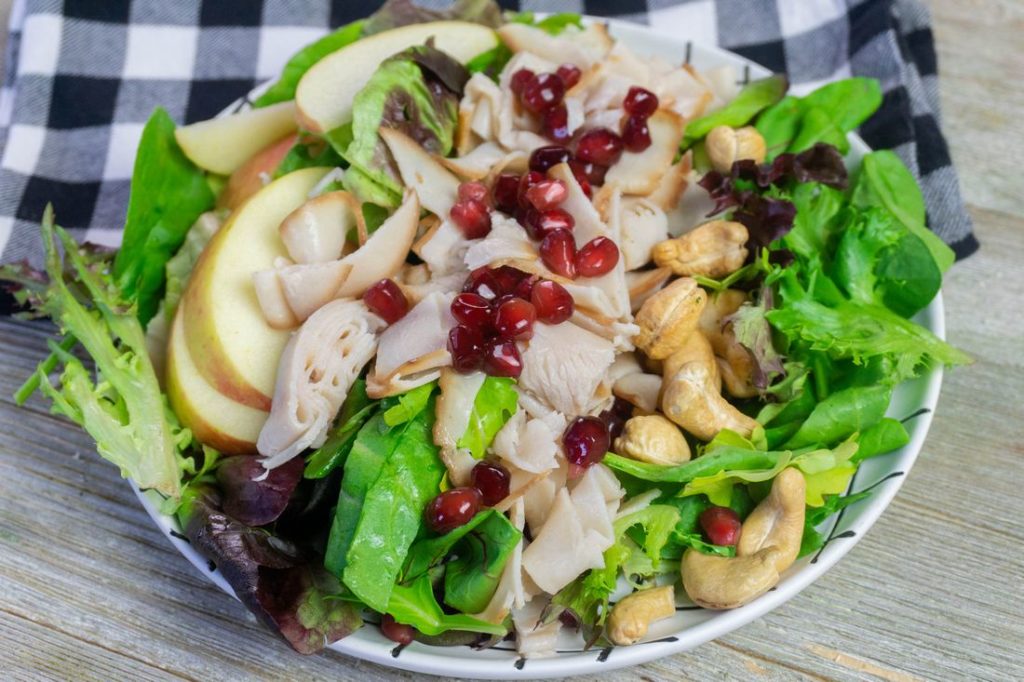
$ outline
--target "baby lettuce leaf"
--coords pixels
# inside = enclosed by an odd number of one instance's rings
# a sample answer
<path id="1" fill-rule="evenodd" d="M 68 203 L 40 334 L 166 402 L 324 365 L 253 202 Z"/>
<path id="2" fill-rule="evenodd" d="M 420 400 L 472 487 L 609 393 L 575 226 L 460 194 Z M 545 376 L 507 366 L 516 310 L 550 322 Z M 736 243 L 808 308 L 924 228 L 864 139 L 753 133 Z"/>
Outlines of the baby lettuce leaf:
<path id="1" fill-rule="evenodd" d="M 301 49 L 289 59 L 277 81 L 252 103 L 254 107 L 263 107 L 276 103 L 294 99 L 297 86 L 303 75 L 314 65 L 329 54 L 358 40 L 364 35 L 364 19 L 343 26 Z"/>
<path id="2" fill-rule="evenodd" d="M 879 150 L 863 157 L 851 197 L 851 204 L 864 208 L 874 206 L 884 208 L 927 246 L 941 272 L 945 273 L 955 260 L 955 253 L 937 235 L 925 226 L 926 214 L 924 199 L 916 180 L 896 154 L 889 150 Z"/>
<path id="3" fill-rule="evenodd" d="M 415 418 L 396 427 L 388 427 L 382 414 L 374 415 L 360 431 L 345 464 L 340 495 L 325 557 L 325 566 L 345 584 L 363 603 L 381 612 L 385 610 L 391 590 L 405 561 L 409 548 L 421 529 L 423 512 L 427 503 L 436 493 L 445 471 L 432 439 L 433 405 L 432 400 Z"/>
<path id="4" fill-rule="evenodd" d="M 303 463 L 299 457 L 269 471 L 265 469 L 257 457 L 249 455 L 238 455 L 221 460 L 215 473 L 223 496 L 223 511 L 247 526 L 259 527 L 272 523 L 284 512 L 302 476 Z"/>
<path id="5" fill-rule="evenodd" d="M 278 178 L 296 170 L 312 167 L 338 167 L 344 165 L 344 161 L 338 152 L 323 138 L 316 136 L 310 135 L 306 138 L 298 140 L 283 159 L 274 173 L 274 177 Z"/>
<path id="6" fill-rule="evenodd" d="M 366 393 L 365 379 L 357 379 L 354 383 L 324 444 L 308 457 L 304 477 L 308 479 L 320 479 L 327 476 L 338 467 L 343 466 L 361 428 L 379 409 L 380 403 L 369 398 Z"/>
<path id="7" fill-rule="evenodd" d="M 452 630 L 483 633 L 500 636 L 507 634 L 507 628 L 503 625 L 489 623 L 464 614 L 446 614 L 436 600 L 430 576 L 425 574 L 408 585 L 396 585 L 391 589 L 386 609 L 381 609 L 400 623 L 410 625 L 425 635 L 436 636 Z"/>
<path id="8" fill-rule="evenodd" d="M 435 381 L 415 388 L 386 401 L 383 406 L 383 418 L 386 425 L 392 427 L 408 422 L 422 412 L 426 407 L 437 386 Z"/>
<path id="9" fill-rule="evenodd" d="M 512 525 L 504 515 L 493 510 L 487 510 L 486 518 L 461 540 L 456 547 L 455 559 L 446 565 L 444 586 L 445 592 L 444 600 L 447 605 L 463 613 L 478 613 L 486 608 L 498 585 L 506 564 L 522 538 L 522 533 Z"/>
<path id="10" fill-rule="evenodd" d="M 165 279 L 165 265 L 178 250 L 190 228 L 201 214 L 213 206 L 215 196 L 206 181 L 205 174 L 186 157 L 174 139 L 175 124 L 165 110 L 157 107 L 145 126 L 137 149 L 122 245 L 114 261 L 114 276 L 124 300 L 137 302 L 137 314 L 143 325 L 153 317 L 157 309 Z"/>
<path id="11" fill-rule="evenodd" d="M 789 84 L 785 76 L 778 74 L 750 82 L 740 91 L 734 99 L 720 109 L 688 122 L 681 145 L 683 150 L 687 149 L 699 140 L 703 139 L 713 128 L 722 125 L 733 127 L 743 126 L 753 119 L 758 113 L 780 101 L 785 94 Z"/>
<path id="12" fill-rule="evenodd" d="M 516 412 L 518 404 L 518 396 L 515 390 L 515 381 L 509 378 L 493 377 L 488 376 L 485 380 L 476 396 L 466 431 L 457 442 L 458 447 L 468 449 L 474 458 L 481 460 L 497 433 Z"/>
<path id="13" fill-rule="evenodd" d="M 325 646 L 350 634 L 362 625 L 358 605 L 338 598 L 342 589 L 335 578 L 307 560 L 302 550 L 287 540 L 245 525 L 222 511 L 217 493 L 211 486 L 198 486 L 187 490 L 177 514 L 182 528 L 195 549 L 215 564 L 243 604 L 273 630 L 278 633 L 300 653 L 315 653 Z"/>
<path id="14" fill-rule="evenodd" d="M 73 420 L 95 440 L 99 454 L 119 467 L 123 476 L 132 478 L 141 489 L 155 489 L 174 501 L 181 495 L 181 472 L 191 466 L 180 449 L 188 446 L 187 440 L 174 437 L 180 428 L 161 393 L 157 377 L 146 351 L 145 336 L 134 305 L 122 296 L 113 279 L 108 258 L 100 258 L 79 246 L 65 231 L 54 225 L 52 206 L 46 206 L 41 228 L 49 284 L 33 293 L 38 312 L 50 316 L 70 343 L 49 343 L 55 362 L 44 361 L 35 373 L 44 395 L 52 401 L 52 410 Z M 95 376 L 70 349 L 76 338 L 95 366 Z M 61 362 L 64 367 L 57 387 L 51 384 L 49 374 Z M 56 239 L 60 240 L 65 256 L 62 263 Z"/>
<path id="15" fill-rule="evenodd" d="M 410 548 L 402 574 L 401 582 L 406 584 L 414 581 L 421 576 L 441 565 L 446 557 L 452 552 L 460 541 L 479 526 L 488 520 L 491 515 L 501 513 L 491 509 L 476 514 L 469 522 L 442 535 L 419 540 Z"/>
<path id="16" fill-rule="evenodd" d="M 824 110 L 815 107 L 805 108 L 798 130 L 787 151 L 795 153 L 803 151 L 812 147 L 818 143 L 824 143 L 836 147 L 843 155 L 850 149 L 846 134 Z"/>
<path id="17" fill-rule="evenodd" d="M 726 445 L 714 449 L 684 464 L 672 466 L 666 466 L 642 462 L 610 453 L 605 456 L 603 463 L 615 470 L 647 481 L 660 482 L 686 483 L 700 477 L 712 476 L 726 470 L 750 470 L 769 469 L 775 467 L 781 458 L 790 454 L 784 451 L 764 451 Z"/>
<path id="18" fill-rule="evenodd" d="M 814 409 L 791 439 L 783 447 L 791 450 L 808 446 L 831 447 L 852 435 L 872 427 L 882 419 L 889 404 L 893 388 L 883 385 L 847 388 L 833 393 L 816 405 Z"/>
<path id="19" fill-rule="evenodd" d="M 765 110 L 757 118 L 755 127 L 761 134 L 765 141 L 767 151 L 766 160 L 771 161 L 776 156 L 787 151 L 800 128 L 800 118 L 802 107 L 800 98 L 788 94 L 778 102 Z"/>
<path id="20" fill-rule="evenodd" d="M 802 105 L 805 111 L 816 109 L 822 112 L 843 134 L 853 131 L 865 121 L 882 105 L 882 94 L 879 82 L 874 78 L 853 77 L 826 84 L 802 98 Z"/>
<path id="21" fill-rule="evenodd" d="M 798 557 L 803 557 L 816 551 L 824 545 L 825 539 L 817 529 L 818 525 L 837 512 L 854 503 L 870 496 L 870 490 L 845 496 L 831 495 L 825 497 L 823 506 L 816 507 L 808 507 L 805 516 L 805 526 L 800 549 Z"/>

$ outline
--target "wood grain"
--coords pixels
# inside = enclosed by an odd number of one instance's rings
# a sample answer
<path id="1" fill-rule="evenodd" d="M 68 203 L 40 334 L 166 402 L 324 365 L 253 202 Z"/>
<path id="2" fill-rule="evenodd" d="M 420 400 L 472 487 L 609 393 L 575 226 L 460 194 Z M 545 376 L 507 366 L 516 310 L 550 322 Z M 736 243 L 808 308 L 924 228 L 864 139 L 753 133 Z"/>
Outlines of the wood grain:
<path id="1" fill-rule="evenodd" d="M 940 54 L 946 126 L 983 249 L 950 271 L 945 289 L 948 337 L 975 357 L 975 365 L 948 373 L 932 430 L 917 464 L 894 502 L 865 539 L 829 573 L 782 608 L 731 634 L 688 653 L 601 677 L 606 680 L 747 679 L 964 679 L 1007 680 L 1024 678 L 1024 531 L 1017 521 L 1024 516 L 1024 427 L 1020 424 L 1024 399 L 1024 317 L 1020 311 L 1024 288 L 1019 259 L 1024 255 L 1024 212 L 1020 199 L 1019 159 L 1024 158 L 1024 91 L 1016 84 L 1024 70 L 1024 10 L 1017 0 L 936 0 L 932 3 Z M 0 639 L 0 675 L 3 679 L 164 680 L 302 679 L 363 680 L 409 679 L 413 676 L 328 653 L 310 658 L 292 654 L 237 603 L 217 590 L 192 568 L 154 528 L 117 472 L 96 456 L 88 438 L 49 412 L 38 398 L 17 410 L 8 397 L 43 354 L 48 325 L 0 320 Z"/>

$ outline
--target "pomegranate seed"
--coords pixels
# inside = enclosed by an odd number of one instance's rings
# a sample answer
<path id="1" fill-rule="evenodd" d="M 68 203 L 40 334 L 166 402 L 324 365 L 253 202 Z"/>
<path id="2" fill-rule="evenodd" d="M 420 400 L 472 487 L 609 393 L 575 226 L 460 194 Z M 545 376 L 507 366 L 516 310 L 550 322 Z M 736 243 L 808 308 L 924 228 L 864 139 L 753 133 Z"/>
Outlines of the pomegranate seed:
<path id="1" fill-rule="evenodd" d="M 534 114 L 540 114 L 562 102 L 565 91 L 565 86 L 562 80 L 555 74 L 543 73 L 525 82 L 519 95 L 519 101 L 526 110 Z"/>
<path id="2" fill-rule="evenodd" d="M 558 67 L 556 71 L 557 74 L 562 80 L 566 89 L 570 89 L 578 83 L 582 74 L 580 68 L 570 63 L 565 63 Z"/>
<path id="3" fill-rule="evenodd" d="M 510 297 L 510 299 L 503 302 L 497 307 L 494 316 L 494 326 L 500 336 L 507 339 L 528 340 L 533 336 L 533 326 L 536 320 L 536 312 L 532 303 L 517 297 Z"/>
<path id="4" fill-rule="evenodd" d="M 562 181 L 554 179 L 545 179 L 528 188 L 525 196 L 527 201 L 535 208 L 540 211 L 554 208 L 565 200 L 567 193 L 566 185 Z"/>
<path id="5" fill-rule="evenodd" d="M 515 341 L 509 340 L 497 340 L 486 349 L 484 359 L 484 369 L 490 376 L 518 378 L 522 370 L 522 361 Z"/>
<path id="6" fill-rule="evenodd" d="M 480 509 L 482 501 L 481 494 L 474 487 L 459 487 L 445 491 L 433 499 L 427 506 L 425 512 L 425 522 L 435 533 L 444 534 L 467 523 L 477 514 Z"/>
<path id="7" fill-rule="evenodd" d="M 554 141 L 563 143 L 568 141 L 571 136 L 568 126 L 568 114 L 566 106 L 563 103 L 549 109 L 542 114 L 541 125 L 541 131 L 543 135 Z"/>
<path id="8" fill-rule="evenodd" d="M 629 90 L 624 100 L 623 105 L 626 112 L 632 116 L 646 120 L 657 110 L 659 103 L 658 97 L 653 93 L 646 89 L 636 86 L 632 86 Z"/>
<path id="9" fill-rule="evenodd" d="M 699 517 L 700 524 L 711 544 L 726 546 L 736 545 L 739 541 L 742 525 L 737 513 L 728 507 L 712 506 L 702 512 Z"/>
<path id="10" fill-rule="evenodd" d="M 517 97 L 520 96 L 526 84 L 535 78 L 535 74 L 532 70 L 523 68 L 525 69 L 520 69 L 513 74 L 510 80 L 509 86 L 511 90 Z"/>
<path id="11" fill-rule="evenodd" d="M 482 182 L 475 181 L 473 182 L 466 182 L 459 185 L 457 197 L 459 201 L 467 201 L 471 200 L 478 201 L 486 205 L 489 205 L 489 192 L 486 186 Z"/>
<path id="12" fill-rule="evenodd" d="M 519 184 L 517 198 L 518 206 L 525 208 L 530 208 L 531 206 L 526 196 L 527 191 L 533 186 L 539 183 L 545 179 L 543 173 L 531 170 L 522 176 Z"/>
<path id="13" fill-rule="evenodd" d="M 585 182 L 595 185 L 603 185 L 608 167 L 597 164 L 583 162 L 575 159 L 569 162 L 570 167 L 577 181 L 582 184 Z"/>
<path id="14" fill-rule="evenodd" d="M 472 271 L 463 288 L 463 292 L 475 293 L 490 301 L 492 301 L 501 295 L 501 286 L 494 274 L 490 269 L 485 266 Z"/>
<path id="15" fill-rule="evenodd" d="M 529 158 L 529 167 L 531 171 L 536 171 L 540 173 L 545 173 L 552 167 L 561 163 L 566 162 L 572 159 L 572 154 L 568 148 L 558 145 L 551 145 L 543 147 L 539 147 L 532 152 Z"/>
<path id="16" fill-rule="evenodd" d="M 605 274 L 614 268 L 619 259 L 619 250 L 614 241 L 605 237 L 596 237 L 578 250 L 575 260 L 576 270 L 580 276 L 589 277 L 595 277 Z"/>
<path id="17" fill-rule="evenodd" d="M 513 293 L 516 297 L 531 301 L 532 303 L 532 292 L 535 285 L 538 280 L 537 276 L 527 276 L 517 285 Z"/>
<path id="18" fill-rule="evenodd" d="M 460 325 L 450 329 L 448 337 L 448 349 L 452 356 L 453 367 L 460 373 L 469 373 L 480 369 L 483 363 L 484 344 L 481 332 L 466 326 Z"/>
<path id="19" fill-rule="evenodd" d="M 615 133 L 607 128 L 597 128 L 588 131 L 578 140 L 576 151 L 576 157 L 582 161 L 608 166 L 614 164 L 621 155 L 623 144 L 622 139 Z"/>
<path id="20" fill-rule="evenodd" d="M 522 280 L 529 277 L 529 274 L 511 266 L 503 265 L 490 271 L 499 285 L 501 294 L 513 294 Z"/>
<path id="21" fill-rule="evenodd" d="M 491 231 L 491 217 L 486 205 L 479 201 L 470 199 L 465 201 L 457 201 L 450 210 L 450 217 L 468 239 L 478 239 L 486 236 Z"/>
<path id="22" fill-rule="evenodd" d="M 531 209 L 524 214 L 524 226 L 532 239 L 541 240 L 551 232 L 558 229 L 571 230 L 575 225 L 572 215 L 560 208 L 554 208 L 542 212 Z"/>
<path id="23" fill-rule="evenodd" d="M 623 146 L 630 152 L 640 152 L 648 148 L 651 144 L 651 139 L 646 120 L 635 116 L 630 116 L 623 125 L 622 138 Z"/>
<path id="24" fill-rule="evenodd" d="M 576 255 L 575 242 L 571 232 L 566 229 L 556 229 L 544 236 L 539 248 L 539 252 L 542 260 L 551 271 L 569 279 L 574 279 L 576 275 L 575 259 Z"/>
<path id="25" fill-rule="evenodd" d="M 518 175 L 504 173 L 499 175 L 495 181 L 493 188 L 493 195 L 496 208 L 501 211 L 507 214 L 512 214 L 515 210 L 518 204 L 518 191 L 520 180 Z"/>
<path id="26" fill-rule="evenodd" d="M 569 628 L 578 630 L 582 623 L 581 618 L 577 615 L 575 611 L 569 608 L 566 608 L 560 612 L 558 618 L 562 625 Z"/>
<path id="27" fill-rule="evenodd" d="M 533 285 L 530 298 L 534 306 L 539 320 L 549 324 L 558 324 L 570 318 L 574 310 L 574 300 L 567 290 L 559 283 L 549 280 L 540 280 Z"/>
<path id="28" fill-rule="evenodd" d="M 409 309 L 408 300 L 398 285 L 392 279 L 382 279 L 365 291 L 363 298 L 364 302 L 370 310 L 386 321 L 388 324 L 392 324 L 406 315 Z"/>
<path id="29" fill-rule="evenodd" d="M 483 329 L 489 324 L 492 314 L 491 306 L 487 299 L 475 293 L 464 292 L 456 295 L 451 304 L 451 311 L 454 318 L 461 324 L 474 328 Z"/>
<path id="30" fill-rule="evenodd" d="M 610 442 L 608 430 L 604 422 L 596 417 L 578 417 L 570 423 L 563 435 L 563 445 L 567 460 L 571 463 L 583 467 L 587 467 L 601 461 L 608 450 Z"/>
<path id="31" fill-rule="evenodd" d="M 612 407 L 599 413 L 599 418 L 605 423 L 608 429 L 610 439 L 612 442 L 621 435 L 624 428 L 625 423 L 630 417 L 632 413 L 632 405 L 617 397 Z M 619 406 L 624 405 L 629 409 L 624 412 Z"/>
<path id="32" fill-rule="evenodd" d="M 408 645 L 413 641 L 416 631 L 412 626 L 397 623 L 391 615 L 387 614 L 383 614 L 380 625 L 381 633 L 387 638 L 401 645 Z"/>
<path id="33" fill-rule="evenodd" d="M 495 463 L 482 461 L 475 465 L 471 472 L 471 485 L 479 491 L 486 506 L 493 506 L 507 497 L 510 490 L 510 472 L 504 467 Z"/>

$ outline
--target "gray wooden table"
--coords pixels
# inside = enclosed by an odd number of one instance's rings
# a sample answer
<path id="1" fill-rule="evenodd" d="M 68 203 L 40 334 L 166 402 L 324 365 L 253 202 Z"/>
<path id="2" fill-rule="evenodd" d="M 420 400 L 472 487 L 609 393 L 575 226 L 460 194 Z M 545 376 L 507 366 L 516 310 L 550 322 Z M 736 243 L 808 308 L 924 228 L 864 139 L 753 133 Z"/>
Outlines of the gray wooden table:
<path id="1" fill-rule="evenodd" d="M 945 290 L 949 339 L 975 356 L 975 365 L 948 373 L 933 427 L 921 456 L 898 497 L 863 541 L 822 579 L 780 609 L 730 635 L 690 652 L 601 678 L 658 680 L 693 679 L 1024 679 L 1024 444 L 1024 211 L 1021 163 L 1024 159 L 1024 90 L 1019 83 L 1024 71 L 1024 4 L 1017 0 L 933 0 L 947 129 L 982 246 L 980 253 L 950 271 Z M 1 320 L 0 337 L 0 679 L 405 679 L 411 676 L 330 653 L 306 658 L 292 653 L 254 621 L 240 604 L 218 591 L 177 553 L 153 526 L 113 467 L 100 461 L 87 438 L 33 400 L 26 409 L 15 409 L 9 397 L 32 365 L 44 356 L 45 327 Z"/>

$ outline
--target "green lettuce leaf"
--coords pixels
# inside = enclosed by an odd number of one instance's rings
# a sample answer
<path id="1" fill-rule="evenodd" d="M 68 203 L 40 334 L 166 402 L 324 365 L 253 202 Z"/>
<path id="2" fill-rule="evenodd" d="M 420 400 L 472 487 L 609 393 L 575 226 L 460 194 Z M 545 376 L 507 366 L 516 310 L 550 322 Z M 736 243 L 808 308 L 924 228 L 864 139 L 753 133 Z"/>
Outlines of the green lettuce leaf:
<path id="1" fill-rule="evenodd" d="M 513 552 L 522 539 L 522 533 L 512 525 L 503 513 L 488 509 L 487 517 L 458 543 L 454 559 L 445 566 L 444 600 L 447 605 L 463 613 L 478 613 L 485 609 L 497 589 L 505 567 Z"/>
<path id="2" fill-rule="evenodd" d="M 846 439 L 852 435 L 870 428 L 879 422 L 884 416 L 892 395 L 892 386 L 876 385 L 874 386 L 852 387 L 835 392 L 817 404 L 813 410 L 790 440 L 785 443 L 784 448 L 795 449 L 809 446 L 822 447 L 830 447 Z"/>
<path id="3" fill-rule="evenodd" d="M 435 636 L 451 630 L 474 632 L 503 636 L 507 633 L 507 628 L 503 625 L 492 624 L 464 614 L 446 614 L 436 600 L 429 575 L 423 575 L 408 585 L 396 585 L 391 589 L 387 605 L 382 611 L 389 614 L 399 623 L 410 625 L 425 635 Z"/>
<path id="4" fill-rule="evenodd" d="M 206 181 L 206 175 L 186 157 L 174 139 L 175 124 L 165 110 L 157 107 L 145 125 L 136 154 L 122 245 L 115 258 L 113 274 L 123 300 L 136 302 L 139 319 L 145 325 L 156 312 L 165 280 L 165 267 L 171 256 L 177 252 L 190 228 L 201 214 L 213 206 L 215 197 Z"/>
<path id="5" fill-rule="evenodd" d="M 458 447 L 468 449 L 474 458 L 481 460 L 497 433 L 516 412 L 518 405 L 518 396 L 514 387 L 516 382 L 512 379 L 488 376 L 475 397 L 467 429 L 457 442 Z"/>
<path id="6" fill-rule="evenodd" d="M 430 382 L 387 400 L 384 405 L 383 419 L 385 424 L 391 428 L 408 422 L 424 411 L 437 386 L 437 382 Z"/>
<path id="7" fill-rule="evenodd" d="M 361 428 L 345 463 L 341 489 L 325 556 L 325 566 L 345 584 L 362 602 L 378 611 L 385 611 L 391 591 L 405 561 L 409 548 L 421 530 L 423 512 L 427 504 L 436 494 L 445 470 L 438 456 L 432 435 L 434 413 L 431 400 L 414 418 L 395 427 L 388 427 L 382 414 L 375 415 Z"/>
<path id="8" fill-rule="evenodd" d="M 874 425 L 863 430 L 860 434 L 858 439 L 859 449 L 851 461 L 857 463 L 865 459 L 888 453 L 906 445 L 910 440 L 909 433 L 900 421 L 890 418 L 883 418 Z"/>

